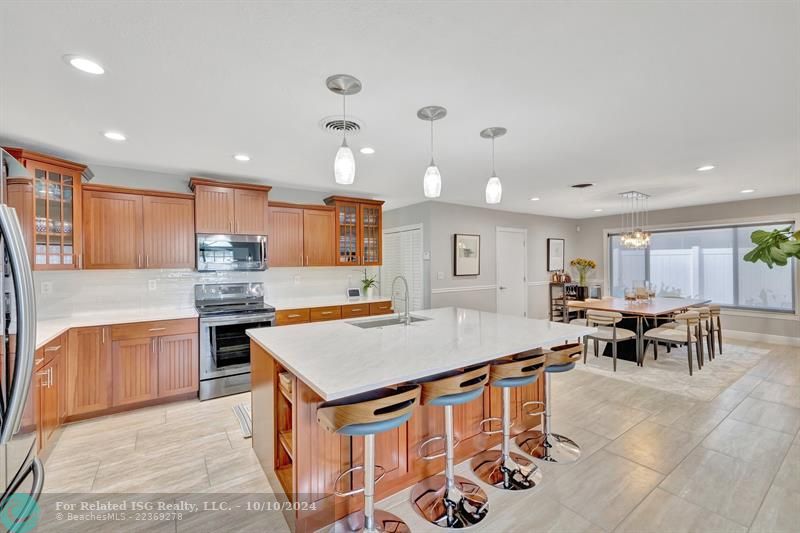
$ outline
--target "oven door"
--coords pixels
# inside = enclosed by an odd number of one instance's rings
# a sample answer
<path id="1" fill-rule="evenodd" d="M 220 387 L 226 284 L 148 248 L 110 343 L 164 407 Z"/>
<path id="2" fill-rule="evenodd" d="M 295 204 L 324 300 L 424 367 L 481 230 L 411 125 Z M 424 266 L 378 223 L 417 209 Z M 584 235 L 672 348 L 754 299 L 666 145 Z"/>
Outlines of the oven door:
<path id="1" fill-rule="evenodd" d="M 200 380 L 250 373 L 250 339 L 246 334 L 246 330 L 255 328 L 270 327 L 274 325 L 275 317 L 274 313 L 265 313 L 261 314 L 231 315 L 212 317 L 204 317 L 200 319 L 200 355 L 201 369 Z"/>
<path id="2" fill-rule="evenodd" d="M 197 234 L 197 271 L 266 271 L 268 256 L 267 236 L 243 235 Z"/>

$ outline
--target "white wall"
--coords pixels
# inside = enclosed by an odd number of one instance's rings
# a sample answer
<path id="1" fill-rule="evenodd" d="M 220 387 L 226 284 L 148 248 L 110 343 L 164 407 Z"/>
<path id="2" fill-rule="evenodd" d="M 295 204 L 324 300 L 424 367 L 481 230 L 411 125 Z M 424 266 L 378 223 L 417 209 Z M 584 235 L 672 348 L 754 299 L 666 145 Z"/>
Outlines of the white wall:
<path id="1" fill-rule="evenodd" d="M 800 194 L 780 197 L 757 199 L 655 211 L 649 213 L 649 222 L 650 226 L 703 225 L 717 222 L 743 220 L 780 215 L 800 214 Z M 761 336 L 766 340 L 771 336 L 800 338 L 800 317 L 745 311 L 733 311 L 723 312 L 724 328 L 754 334 L 750 337 Z M 619 215 L 573 221 L 582 228 L 578 234 L 577 245 L 582 254 L 597 260 L 598 264 L 597 278 L 604 279 L 607 267 L 604 263 L 604 252 L 607 245 L 603 237 L 604 230 L 617 229 L 621 226 L 621 220 Z M 800 287 L 800 267 L 795 269 L 795 287 Z"/>

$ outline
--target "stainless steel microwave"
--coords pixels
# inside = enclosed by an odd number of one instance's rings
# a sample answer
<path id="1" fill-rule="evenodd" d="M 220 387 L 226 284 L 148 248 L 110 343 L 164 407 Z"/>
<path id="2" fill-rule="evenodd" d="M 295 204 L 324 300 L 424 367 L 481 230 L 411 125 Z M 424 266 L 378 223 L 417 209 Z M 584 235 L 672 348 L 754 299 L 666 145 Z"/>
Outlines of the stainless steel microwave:
<path id="1" fill-rule="evenodd" d="M 197 271 L 262 271 L 268 268 L 268 236 L 250 235 L 197 234 Z"/>

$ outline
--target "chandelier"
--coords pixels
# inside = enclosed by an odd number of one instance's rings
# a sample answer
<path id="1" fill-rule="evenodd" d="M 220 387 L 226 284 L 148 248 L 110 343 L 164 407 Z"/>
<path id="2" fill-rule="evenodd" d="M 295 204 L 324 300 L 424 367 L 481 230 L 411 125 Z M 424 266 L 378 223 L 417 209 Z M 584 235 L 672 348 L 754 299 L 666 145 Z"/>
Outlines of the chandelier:
<path id="1" fill-rule="evenodd" d="M 623 214 L 622 222 L 623 232 L 620 238 L 621 244 L 624 248 L 637 249 L 647 248 L 650 244 L 651 234 L 646 230 L 648 219 L 647 201 L 649 196 L 643 193 L 635 191 L 628 191 L 619 194 L 626 204 L 625 206 L 626 210 Z"/>

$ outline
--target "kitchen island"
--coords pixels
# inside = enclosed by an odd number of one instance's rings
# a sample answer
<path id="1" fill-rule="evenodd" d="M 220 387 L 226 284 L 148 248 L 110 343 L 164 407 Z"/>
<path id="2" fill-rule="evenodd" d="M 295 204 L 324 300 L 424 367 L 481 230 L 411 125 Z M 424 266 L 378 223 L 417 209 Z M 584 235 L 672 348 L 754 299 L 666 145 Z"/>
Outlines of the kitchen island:
<path id="1" fill-rule="evenodd" d="M 347 320 L 248 330 L 251 342 L 253 449 L 272 484 L 277 481 L 289 500 L 295 504 L 287 517 L 297 531 L 313 531 L 360 508 L 361 497 L 334 497 L 334 482 L 340 473 L 361 462 L 362 439 L 342 436 L 328 432 L 317 423 L 316 409 L 321 402 L 335 400 L 532 350 L 571 341 L 596 330 L 591 328 L 458 308 L 445 308 L 413 312 L 413 323 L 376 326 L 387 317 Z M 425 461 L 418 457 L 419 443 L 444 431 L 442 409 L 419 406 L 407 424 L 376 436 L 376 463 L 385 469 L 385 476 L 376 486 L 378 500 L 443 470 L 443 459 Z M 456 449 L 457 463 L 500 443 L 500 435 L 486 436 L 479 431 L 479 421 L 487 417 L 500 417 L 500 391 L 487 387 L 482 397 L 455 408 L 455 431 L 460 444 Z M 541 415 L 523 415 L 521 404 L 534 400 L 544 401 L 544 380 L 512 390 L 515 431 L 540 425 Z M 359 487 L 360 476 L 347 480 Z M 349 485 L 336 489 L 349 490 Z"/>

